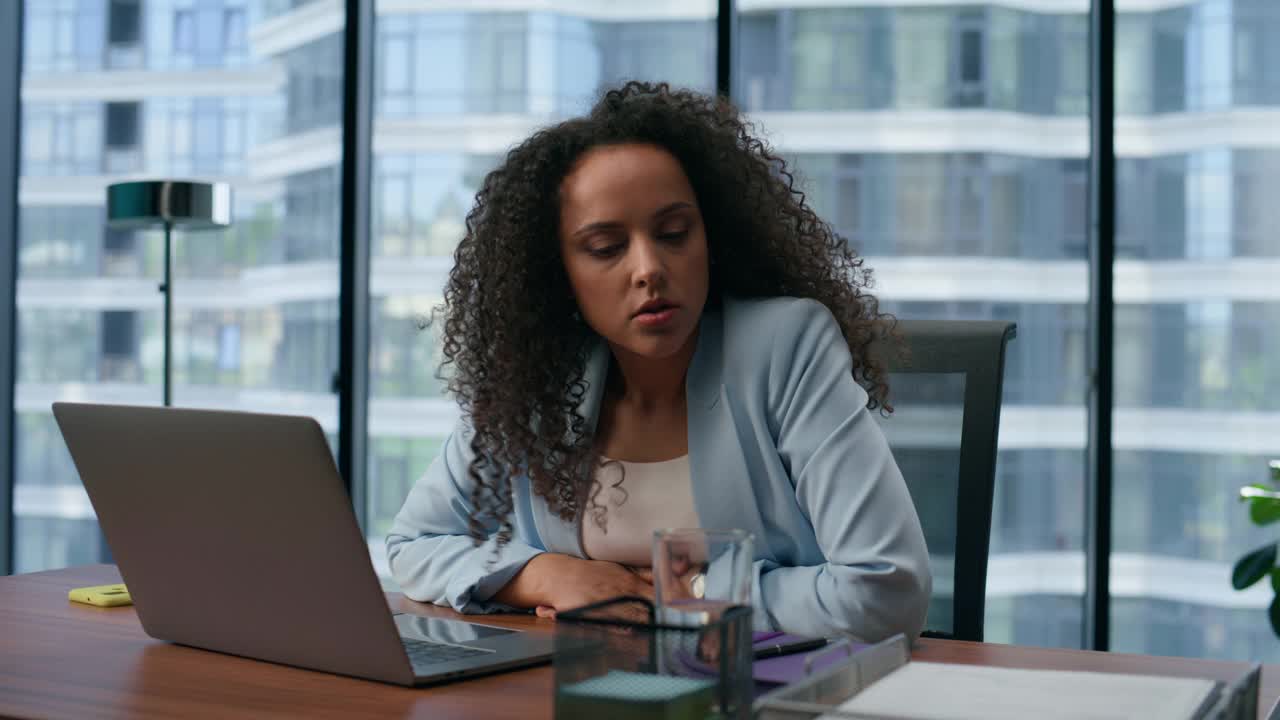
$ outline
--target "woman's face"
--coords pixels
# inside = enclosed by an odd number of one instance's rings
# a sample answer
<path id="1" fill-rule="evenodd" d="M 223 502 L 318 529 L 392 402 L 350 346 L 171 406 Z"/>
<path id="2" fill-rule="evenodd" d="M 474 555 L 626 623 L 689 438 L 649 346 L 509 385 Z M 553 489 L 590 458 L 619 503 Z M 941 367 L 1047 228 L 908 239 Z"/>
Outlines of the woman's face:
<path id="1" fill-rule="evenodd" d="M 674 355 L 689 342 L 701 316 L 708 292 L 708 251 L 704 227 L 693 189 L 679 162 L 668 152 L 654 145 L 625 144 L 594 148 L 583 155 L 562 182 L 560 197 L 560 239 L 562 256 L 573 293 L 584 320 L 616 350 L 658 360 Z"/>

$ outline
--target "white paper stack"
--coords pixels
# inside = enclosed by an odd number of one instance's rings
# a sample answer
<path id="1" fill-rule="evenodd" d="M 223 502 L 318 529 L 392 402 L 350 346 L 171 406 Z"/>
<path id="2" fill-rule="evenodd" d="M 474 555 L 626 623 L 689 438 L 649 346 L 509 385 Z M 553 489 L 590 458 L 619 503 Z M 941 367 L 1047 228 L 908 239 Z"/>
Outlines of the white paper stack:
<path id="1" fill-rule="evenodd" d="M 1190 720 L 1197 718 L 1219 692 L 1213 680 L 1100 673 L 1012 669 L 967 665 L 909 662 L 839 706 L 839 710 L 861 717 L 920 720 L 955 720 L 979 718 L 994 720 L 1060 720 L 1084 718 L 1091 720 Z"/>

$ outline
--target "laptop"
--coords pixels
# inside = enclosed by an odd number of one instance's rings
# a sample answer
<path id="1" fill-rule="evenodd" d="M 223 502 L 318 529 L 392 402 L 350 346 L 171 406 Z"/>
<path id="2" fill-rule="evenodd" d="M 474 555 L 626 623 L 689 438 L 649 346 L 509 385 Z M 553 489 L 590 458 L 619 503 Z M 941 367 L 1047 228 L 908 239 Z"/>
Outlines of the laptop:
<path id="1" fill-rule="evenodd" d="M 552 654 L 552 633 L 521 632 L 472 622 L 391 612 L 372 565 L 367 545 L 320 425 L 309 417 L 186 409 L 69 403 L 59 402 L 52 409 L 146 634 L 160 640 L 261 660 L 408 686 L 432 684 L 547 662 Z"/>

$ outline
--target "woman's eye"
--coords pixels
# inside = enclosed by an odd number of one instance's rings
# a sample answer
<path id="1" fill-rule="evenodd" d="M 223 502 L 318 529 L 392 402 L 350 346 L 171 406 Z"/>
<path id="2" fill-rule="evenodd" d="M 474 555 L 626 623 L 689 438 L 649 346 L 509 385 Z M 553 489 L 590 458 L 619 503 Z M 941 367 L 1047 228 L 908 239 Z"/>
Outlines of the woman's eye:
<path id="1" fill-rule="evenodd" d="M 665 231 L 658 234 L 658 239 L 669 241 L 679 241 L 684 239 L 688 234 L 688 229 L 681 229 L 679 230 Z"/>
<path id="2" fill-rule="evenodd" d="M 588 248 L 588 251 L 593 257 L 604 258 L 612 257 L 620 252 L 622 246 L 619 244 L 613 244 Z"/>

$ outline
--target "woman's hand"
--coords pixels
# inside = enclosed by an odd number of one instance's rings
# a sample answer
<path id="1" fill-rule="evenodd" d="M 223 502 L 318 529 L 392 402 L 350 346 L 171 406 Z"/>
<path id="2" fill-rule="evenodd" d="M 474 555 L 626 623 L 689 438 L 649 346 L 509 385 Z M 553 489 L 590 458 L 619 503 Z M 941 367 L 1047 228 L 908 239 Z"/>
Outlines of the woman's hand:
<path id="1" fill-rule="evenodd" d="M 645 571 L 638 572 L 612 562 L 583 559 L 561 554 L 543 553 L 533 558 L 512 581 L 494 596 L 498 602 L 516 607 L 534 607 L 539 617 L 554 618 L 557 612 L 571 609 L 621 596 L 637 596 L 652 600 L 654 596 L 653 586 Z"/>

